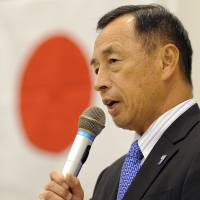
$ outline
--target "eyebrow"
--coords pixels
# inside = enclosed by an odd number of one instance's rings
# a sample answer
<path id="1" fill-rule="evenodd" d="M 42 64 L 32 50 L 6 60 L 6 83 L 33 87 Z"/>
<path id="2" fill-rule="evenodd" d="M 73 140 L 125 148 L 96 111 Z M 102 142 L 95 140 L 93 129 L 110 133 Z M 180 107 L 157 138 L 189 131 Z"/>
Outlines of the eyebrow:
<path id="1" fill-rule="evenodd" d="M 113 47 L 111 46 L 109 46 L 102 51 L 102 52 L 104 55 L 111 54 L 114 52 Z"/>
<path id="2" fill-rule="evenodd" d="M 108 47 L 103 50 L 102 49 L 102 54 L 107 55 L 112 54 L 114 51 L 112 46 L 108 46 Z M 97 61 L 94 57 L 92 60 L 91 58 L 90 65 L 94 65 L 98 62 Z"/>

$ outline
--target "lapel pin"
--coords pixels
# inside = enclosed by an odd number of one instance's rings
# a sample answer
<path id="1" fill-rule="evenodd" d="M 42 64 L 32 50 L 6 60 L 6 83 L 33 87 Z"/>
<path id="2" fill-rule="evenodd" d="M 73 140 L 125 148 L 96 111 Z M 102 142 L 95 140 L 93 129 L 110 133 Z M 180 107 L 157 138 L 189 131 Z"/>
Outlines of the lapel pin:
<path id="1" fill-rule="evenodd" d="M 164 155 L 162 155 L 159 162 L 158 161 L 158 165 L 159 165 L 164 161 L 167 156 L 166 154 Z"/>

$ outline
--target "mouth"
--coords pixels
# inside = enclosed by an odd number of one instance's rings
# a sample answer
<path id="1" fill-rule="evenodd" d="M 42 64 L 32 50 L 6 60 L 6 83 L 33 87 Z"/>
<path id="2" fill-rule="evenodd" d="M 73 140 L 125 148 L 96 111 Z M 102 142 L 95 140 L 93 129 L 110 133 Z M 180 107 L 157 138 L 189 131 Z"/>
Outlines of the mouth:
<path id="1" fill-rule="evenodd" d="M 106 105 L 108 109 L 108 110 L 111 114 L 115 112 L 117 106 L 120 102 L 120 101 L 108 99 L 104 99 L 103 101 L 104 105 Z"/>

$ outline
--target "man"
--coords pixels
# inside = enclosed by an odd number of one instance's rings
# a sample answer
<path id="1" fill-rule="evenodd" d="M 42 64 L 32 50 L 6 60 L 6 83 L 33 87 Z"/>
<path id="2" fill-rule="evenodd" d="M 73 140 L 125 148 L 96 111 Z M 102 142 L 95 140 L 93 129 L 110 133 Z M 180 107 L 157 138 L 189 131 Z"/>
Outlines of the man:
<path id="1" fill-rule="evenodd" d="M 119 159 L 101 173 L 96 184 L 92 200 L 161 200 L 200 200 L 200 194 L 200 112 L 198 107 L 192 99 L 191 63 L 192 57 L 192 49 L 187 33 L 178 19 L 161 6 L 157 5 L 144 5 L 142 6 L 126 6 L 120 7 L 108 13 L 100 19 L 97 27 L 100 31 L 95 43 L 93 57 L 91 63 L 96 74 L 95 89 L 100 92 L 103 101 L 117 126 L 126 129 L 137 131 L 141 136 L 132 146 L 128 154 Z M 52 172 L 50 176 L 51 180 L 39 197 L 44 200 L 83 200 L 84 194 L 78 179 L 70 175 L 65 178 L 58 172 Z"/>

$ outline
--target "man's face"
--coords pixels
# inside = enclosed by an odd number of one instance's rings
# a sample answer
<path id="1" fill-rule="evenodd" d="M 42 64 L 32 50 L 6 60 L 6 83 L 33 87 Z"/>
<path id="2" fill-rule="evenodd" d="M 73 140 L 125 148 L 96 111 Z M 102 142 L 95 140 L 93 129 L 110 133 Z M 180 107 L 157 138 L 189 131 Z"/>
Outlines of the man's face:
<path id="1" fill-rule="evenodd" d="M 141 43 L 138 39 L 134 32 L 134 18 L 128 15 L 119 18 L 109 24 L 102 30 L 97 38 L 95 43 L 93 57 L 91 63 L 94 69 L 96 75 L 95 82 L 95 89 L 100 92 L 103 102 L 107 107 L 116 125 L 122 128 L 133 130 L 135 130 L 139 133 L 143 133 L 147 127 L 153 122 L 159 113 L 158 109 L 161 95 L 159 69 L 159 63 L 160 61 L 156 53 L 151 53 L 151 55 L 147 55 Z"/>

